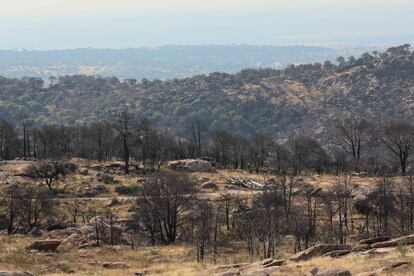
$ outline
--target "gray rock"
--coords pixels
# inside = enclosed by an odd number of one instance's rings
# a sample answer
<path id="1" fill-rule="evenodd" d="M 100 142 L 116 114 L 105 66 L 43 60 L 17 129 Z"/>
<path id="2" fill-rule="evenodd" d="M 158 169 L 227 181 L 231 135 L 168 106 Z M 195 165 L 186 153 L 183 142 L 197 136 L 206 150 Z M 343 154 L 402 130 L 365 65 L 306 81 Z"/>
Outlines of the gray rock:
<path id="1" fill-rule="evenodd" d="M 107 184 L 113 183 L 114 181 L 114 177 L 112 175 L 104 173 L 98 173 L 95 178 L 98 182 L 103 182 Z"/>
<path id="2" fill-rule="evenodd" d="M 76 234 L 72 234 L 64 240 L 62 242 L 57 248 L 57 251 L 60 252 L 67 252 L 75 248 L 77 248 L 82 244 L 87 243 L 87 240 L 85 236 L 84 235 Z"/>
<path id="3" fill-rule="evenodd" d="M 388 241 L 392 239 L 392 237 L 388 236 L 384 236 L 382 237 L 378 237 L 366 239 L 361 239 L 363 240 L 358 241 L 358 244 L 366 244 L 370 245 L 375 243 Z"/>
<path id="4" fill-rule="evenodd" d="M 202 183 L 201 186 L 202 189 L 216 189 L 218 188 L 216 184 L 212 181 L 209 181 Z"/>
<path id="5" fill-rule="evenodd" d="M 49 239 L 60 239 L 62 240 L 68 237 L 73 234 L 81 234 L 81 233 L 80 229 L 72 227 L 70 227 L 68 228 L 62 229 L 50 231 L 47 235 Z"/>
<path id="6" fill-rule="evenodd" d="M 13 271 L 0 271 L 0 276 L 35 276 L 35 275 L 29 272 Z"/>
<path id="7" fill-rule="evenodd" d="M 414 244 L 414 234 L 410 235 L 404 236 L 387 241 L 381 242 L 379 242 L 371 244 L 371 248 L 377 248 L 390 247 L 402 245 L 409 245 Z"/>
<path id="8" fill-rule="evenodd" d="M 121 225 L 115 223 L 112 227 L 107 223 L 105 221 L 103 217 L 98 216 L 93 218 L 89 221 L 89 225 L 91 228 L 84 228 L 88 231 L 86 234 L 88 240 L 96 240 L 96 236 L 95 229 L 96 223 L 98 224 L 98 228 L 100 232 L 100 240 L 107 244 L 111 244 L 111 230 L 112 232 L 112 236 L 114 244 L 129 244 L 129 240 L 123 235 L 126 230 L 125 226 Z M 89 232 L 90 229 L 93 230 Z"/>
<path id="9" fill-rule="evenodd" d="M 226 271 L 228 272 L 224 272 L 216 274 L 214 275 L 221 276 L 236 276 L 240 275 L 240 272 L 236 271 Z"/>
<path id="10" fill-rule="evenodd" d="M 98 164 L 93 164 L 89 166 L 90 169 L 96 171 L 100 171 L 102 170 L 102 166 Z"/>
<path id="11" fill-rule="evenodd" d="M 267 267 L 269 268 L 264 268 L 253 271 L 247 272 L 248 273 L 244 273 L 241 275 L 250 276 L 265 276 L 274 275 L 278 275 L 283 272 L 283 268 L 281 267 Z"/>
<path id="12" fill-rule="evenodd" d="M 358 252 L 365 251 L 371 249 L 370 245 L 368 244 L 358 244 L 354 246 L 351 251 L 354 252 Z"/>
<path id="13" fill-rule="evenodd" d="M 260 265 L 264 265 L 263 266 L 268 264 L 272 262 L 273 260 L 273 258 L 269 258 L 262 260 L 260 263 Z"/>
<path id="14" fill-rule="evenodd" d="M 287 262 L 284 260 L 272 260 L 272 261 L 268 263 L 263 265 L 265 269 L 266 268 L 277 266 L 281 266 L 285 264 Z"/>
<path id="15" fill-rule="evenodd" d="M 316 245 L 305 250 L 297 253 L 291 256 L 289 260 L 296 261 L 301 261 L 308 260 L 312 258 L 321 256 L 329 252 L 339 250 L 351 250 L 351 246 L 347 245 L 337 244 L 319 244 L 321 245 Z"/>
<path id="16" fill-rule="evenodd" d="M 316 276 L 352 276 L 351 272 L 348 270 L 341 269 L 335 268 L 326 268 L 317 273 Z"/>
<path id="17" fill-rule="evenodd" d="M 69 162 L 67 162 L 63 164 L 63 167 L 69 172 L 73 172 L 77 171 L 79 166 L 77 164 Z"/>
<path id="18" fill-rule="evenodd" d="M 35 241 L 30 245 L 26 248 L 30 250 L 47 251 L 56 251 L 58 246 L 61 244 L 62 240 L 54 239 L 50 239 L 52 240 L 39 240 Z"/>
<path id="19" fill-rule="evenodd" d="M 352 251 L 350 250 L 336 250 L 329 252 L 322 255 L 324 257 L 331 257 L 333 258 L 343 256 L 348 254 Z"/>
<path id="20" fill-rule="evenodd" d="M 90 175 L 89 174 L 89 170 L 86 168 L 82 168 L 79 170 L 79 174 L 80 174 L 84 176 Z"/>
<path id="21" fill-rule="evenodd" d="M 248 179 L 239 178 L 230 177 L 230 176 L 225 178 L 228 184 L 245 188 L 257 190 L 261 190 L 266 187 L 265 185 Z"/>
<path id="22" fill-rule="evenodd" d="M 122 262 L 106 262 L 104 263 L 103 264 L 103 268 L 110 269 L 124 269 L 129 267 L 124 263 Z"/>

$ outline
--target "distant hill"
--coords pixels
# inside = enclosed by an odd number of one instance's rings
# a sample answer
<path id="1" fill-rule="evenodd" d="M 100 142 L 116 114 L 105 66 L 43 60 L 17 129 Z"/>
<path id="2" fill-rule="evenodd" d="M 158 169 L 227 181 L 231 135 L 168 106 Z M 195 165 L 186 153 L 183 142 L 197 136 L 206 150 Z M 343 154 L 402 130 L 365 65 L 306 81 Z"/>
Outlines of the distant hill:
<path id="1" fill-rule="evenodd" d="M 246 68 L 270 67 L 275 68 L 283 68 L 290 64 L 298 64 L 318 62 L 326 60 L 333 61 L 339 56 L 361 55 L 364 49 L 335 49 L 307 46 L 259 46 L 239 45 L 237 46 L 167 46 L 156 48 L 143 48 L 116 50 L 106 49 L 84 49 L 41 51 L 18 51 L 14 50 L 0 51 L 0 75 L 8 77 L 17 77 L 34 76 L 46 79 L 50 76 L 56 76 L 80 74 L 108 76 L 116 76 L 122 79 L 128 78 L 141 79 L 166 79 L 181 78 L 214 72 L 234 73 Z"/>
<path id="2" fill-rule="evenodd" d="M 329 62 L 292 66 L 282 70 L 268 69 L 248 69 L 235 74 L 215 73 L 188 78 L 164 81 L 121 81 L 114 77 L 72 76 L 61 77 L 53 81 L 50 87 L 45 87 L 41 79 L 31 78 L 16 79 L 0 78 L 0 118 L 17 121 L 21 113 L 28 113 L 37 123 L 46 122 L 63 122 L 70 123 L 108 118 L 113 110 L 128 104 L 130 109 L 142 117 L 146 117 L 162 126 L 178 130 L 185 128 L 189 120 L 201 120 L 209 130 L 220 129 L 247 134 L 263 131 L 275 134 L 279 132 L 286 134 L 311 131 L 316 136 L 323 136 L 327 127 L 336 116 L 347 114 L 359 114 L 377 121 L 397 118 L 414 119 L 414 54 L 407 45 L 391 48 L 383 53 L 365 54 L 358 58 L 338 59 L 337 65 Z"/>

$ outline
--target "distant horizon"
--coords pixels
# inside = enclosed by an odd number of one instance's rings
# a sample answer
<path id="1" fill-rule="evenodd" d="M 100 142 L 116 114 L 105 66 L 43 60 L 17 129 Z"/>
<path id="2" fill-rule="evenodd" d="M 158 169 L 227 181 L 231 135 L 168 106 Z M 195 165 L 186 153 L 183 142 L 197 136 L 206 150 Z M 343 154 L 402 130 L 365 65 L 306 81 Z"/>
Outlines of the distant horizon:
<path id="1" fill-rule="evenodd" d="M 317 62 L 334 61 L 340 56 L 347 58 L 351 56 L 359 56 L 365 52 L 383 51 L 383 48 L 332 48 L 313 46 L 299 45 L 291 46 L 231 44 L 227 45 L 167 45 L 155 47 L 126 48 L 122 49 L 98 48 L 90 48 L 39 50 L 18 49 L 0 50 L 0 75 L 12 77 L 38 76 L 44 78 L 54 75 L 70 75 L 77 74 L 115 76 L 122 78 L 151 79 L 166 79 L 181 78 L 214 72 L 235 73 L 247 68 L 267 68 L 280 69 L 292 64 L 304 64 Z"/>
<path id="2" fill-rule="evenodd" d="M 414 42 L 414 32 L 412 32 L 414 4 L 413 0 L 334 0 L 212 0 L 208 1 L 194 0 L 154 0 L 150 1 L 138 0 L 19 0 L 9 1 L 5 0 L 0 11 L 0 49 L 31 49 L 36 50 L 92 48 L 123 49 L 127 48 L 154 47 L 161 45 L 212 45 L 244 44 L 265 45 L 313 45 L 323 47 L 382 47 Z"/>
<path id="3" fill-rule="evenodd" d="M 328 49 L 337 49 L 341 50 L 352 49 L 385 49 L 389 47 L 397 46 L 405 44 L 409 44 L 414 46 L 414 41 L 412 42 L 405 42 L 393 44 L 375 45 L 358 46 L 338 45 L 329 45 L 307 44 L 258 44 L 242 43 L 238 44 L 234 43 L 224 44 L 213 44 L 215 43 L 207 44 L 167 44 L 152 46 L 145 46 L 123 47 L 117 48 L 113 47 L 91 47 L 61 48 L 35 49 L 37 48 L 0 48 L 0 51 L 32 52 L 62 51 L 79 50 L 112 50 L 116 51 L 140 49 L 157 49 L 169 47 L 236 47 L 270 47 L 281 47 L 279 48 L 288 47 L 309 47 Z"/>

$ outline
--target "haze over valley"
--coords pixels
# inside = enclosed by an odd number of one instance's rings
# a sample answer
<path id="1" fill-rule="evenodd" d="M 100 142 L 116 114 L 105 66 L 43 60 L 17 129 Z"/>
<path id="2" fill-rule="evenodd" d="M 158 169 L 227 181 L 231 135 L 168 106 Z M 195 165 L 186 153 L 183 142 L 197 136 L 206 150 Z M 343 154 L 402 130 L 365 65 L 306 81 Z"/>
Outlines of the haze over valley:
<path id="1" fill-rule="evenodd" d="M 189 77 L 196 75 L 205 74 L 216 72 L 235 73 L 247 68 L 268 68 L 281 69 L 291 64 L 304 64 L 329 60 L 333 62 L 340 56 L 357 56 L 370 49 L 344 48 L 338 49 L 308 46 L 264 46 L 242 45 L 201 45 L 197 46 L 165 46 L 152 48 L 110 49 L 84 49 L 62 50 L 29 51 L 25 50 L 0 50 L 0 75 L 13 78 L 30 76 L 42 78 L 46 80 L 51 76 L 55 77 L 69 75 L 98 75 L 106 77 L 115 76 L 121 79 L 169 79 Z"/>

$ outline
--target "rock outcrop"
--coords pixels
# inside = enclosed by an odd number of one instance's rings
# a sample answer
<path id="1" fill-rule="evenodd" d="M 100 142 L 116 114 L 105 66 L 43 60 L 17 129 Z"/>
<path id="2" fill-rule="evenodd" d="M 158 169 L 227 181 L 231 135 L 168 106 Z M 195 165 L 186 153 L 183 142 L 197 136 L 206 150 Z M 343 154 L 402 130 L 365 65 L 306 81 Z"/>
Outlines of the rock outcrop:
<path id="1" fill-rule="evenodd" d="M 36 250 L 45 252 L 50 251 L 56 251 L 58 246 L 61 244 L 62 240 L 56 239 L 51 239 L 49 240 L 39 240 L 35 241 L 30 245 L 27 248 L 27 249 L 32 250 Z"/>
<path id="2" fill-rule="evenodd" d="M 358 240 L 358 244 L 366 244 L 370 245 L 375 243 L 388 241 L 392 239 L 392 237 L 388 236 L 384 236 L 380 237 L 377 237 L 373 238 L 363 239 L 359 241 Z"/>
<path id="3" fill-rule="evenodd" d="M 410 235 L 404 236 L 397 238 L 381 242 L 374 243 L 370 245 L 372 249 L 373 248 L 377 248 L 390 247 L 402 245 L 409 245 L 414 244 L 414 234 Z"/>
<path id="4" fill-rule="evenodd" d="M 238 178 L 230 177 L 226 177 L 226 180 L 228 184 L 240 187 L 256 190 L 260 190 L 264 189 L 265 185 L 248 179 Z"/>
<path id="5" fill-rule="evenodd" d="M 332 257 L 332 258 L 344 256 L 350 253 L 352 251 L 350 250 L 336 250 L 329 252 L 322 255 L 324 257 Z"/>
<path id="6" fill-rule="evenodd" d="M 87 243 L 87 240 L 84 235 L 78 234 L 73 234 L 71 235 L 62 241 L 62 243 L 57 247 L 57 251 L 60 252 L 67 252 L 75 248 L 77 248 L 81 245 Z"/>
<path id="7" fill-rule="evenodd" d="M 412 273 L 412 263 L 409 261 L 395 261 L 375 270 L 374 271 L 366 272 L 357 275 L 360 276 L 367 276 L 392 275 L 396 274 L 401 275 L 411 275 Z"/>
<path id="8" fill-rule="evenodd" d="M 169 161 L 166 165 L 166 167 L 172 170 L 178 171 L 191 172 L 199 172 L 216 173 L 217 171 L 215 167 L 213 166 L 211 162 L 199 159 L 185 159 L 181 160 Z"/>
<path id="9" fill-rule="evenodd" d="M 344 250 L 351 250 L 351 246 L 347 245 L 337 244 L 319 244 L 321 245 L 316 245 L 305 250 L 297 253 L 290 257 L 289 259 L 293 261 L 301 261 L 308 260 L 312 258 L 321 256 L 325 254 L 333 251 Z"/>

